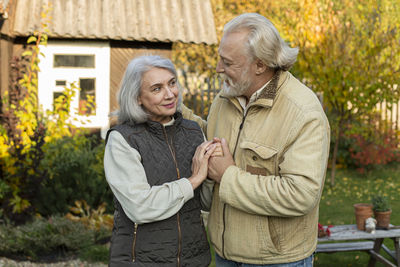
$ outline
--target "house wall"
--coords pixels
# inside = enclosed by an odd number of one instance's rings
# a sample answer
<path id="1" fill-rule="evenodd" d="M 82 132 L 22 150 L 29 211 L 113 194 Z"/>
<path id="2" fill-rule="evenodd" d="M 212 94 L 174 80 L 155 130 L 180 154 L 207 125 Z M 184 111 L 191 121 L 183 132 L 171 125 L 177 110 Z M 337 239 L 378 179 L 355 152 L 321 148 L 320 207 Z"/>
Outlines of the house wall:
<path id="1" fill-rule="evenodd" d="M 121 80 L 128 64 L 132 59 L 138 56 L 145 54 L 151 54 L 160 55 L 171 59 L 172 51 L 172 43 L 163 43 L 141 42 L 133 42 L 111 41 L 110 46 L 111 48 L 110 55 L 110 111 L 117 110 L 118 106 L 116 95 L 118 91 Z M 115 119 L 112 119 L 111 124 L 115 124 Z"/>

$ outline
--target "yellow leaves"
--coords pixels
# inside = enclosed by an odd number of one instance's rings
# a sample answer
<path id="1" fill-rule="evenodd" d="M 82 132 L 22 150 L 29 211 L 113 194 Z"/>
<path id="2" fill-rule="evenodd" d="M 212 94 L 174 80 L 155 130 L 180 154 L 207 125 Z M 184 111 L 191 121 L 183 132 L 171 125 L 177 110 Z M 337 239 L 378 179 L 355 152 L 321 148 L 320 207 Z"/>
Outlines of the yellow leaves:
<path id="1" fill-rule="evenodd" d="M 14 194 L 13 198 L 11 200 L 10 198 L 10 203 L 13 207 L 13 213 L 20 213 L 22 212 L 29 207 L 30 207 L 30 204 L 28 200 L 20 198 L 17 194 Z"/>
<path id="2" fill-rule="evenodd" d="M 89 228 L 94 229 L 99 229 L 103 227 L 107 228 L 111 230 L 113 226 L 113 215 L 105 214 L 106 208 L 106 203 L 102 203 L 97 209 L 93 209 L 89 206 L 85 200 L 76 200 L 75 203 L 75 207 L 70 207 L 70 212 L 66 214 L 65 218 L 75 221 L 79 221 Z"/>

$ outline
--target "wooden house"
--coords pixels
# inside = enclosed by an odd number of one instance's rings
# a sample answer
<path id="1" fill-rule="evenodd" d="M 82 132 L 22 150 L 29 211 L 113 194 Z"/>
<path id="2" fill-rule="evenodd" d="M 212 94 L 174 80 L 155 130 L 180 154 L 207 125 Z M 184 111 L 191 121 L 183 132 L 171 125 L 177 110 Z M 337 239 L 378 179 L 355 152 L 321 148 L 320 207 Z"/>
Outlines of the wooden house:
<path id="1" fill-rule="evenodd" d="M 51 109 L 55 99 L 69 82 L 76 82 L 81 89 L 72 103 L 76 111 L 81 108 L 80 103 L 84 102 L 88 95 L 94 98 L 96 106 L 89 116 L 90 122 L 84 127 L 97 128 L 106 128 L 109 124 L 108 114 L 117 108 L 115 95 L 128 62 L 139 54 L 160 54 L 171 58 L 172 43 L 177 42 L 215 44 L 217 40 L 211 4 L 209 0 L 0 0 L 0 25 L 1 29 L 0 48 L 0 82 L 2 95 L 9 86 L 10 72 L 10 62 L 13 56 L 20 55 L 26 47 L 27 38 L 36 30 L 40 29 L 41 13 L 44 9 L 50 8 L 47 16 L 50 20 L 48 27 L 50 31 L 47 46 L 40 47 L 44 55 L 39 64 L 40 70 L 38 77 L 38 100 L 44 109 Z"/>

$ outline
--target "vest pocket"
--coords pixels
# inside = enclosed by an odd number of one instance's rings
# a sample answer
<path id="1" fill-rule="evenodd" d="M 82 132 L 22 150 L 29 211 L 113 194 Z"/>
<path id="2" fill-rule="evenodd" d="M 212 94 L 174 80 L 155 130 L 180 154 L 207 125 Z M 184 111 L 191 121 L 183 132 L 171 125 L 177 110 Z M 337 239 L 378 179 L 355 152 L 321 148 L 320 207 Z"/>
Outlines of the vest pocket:
<path id="1" fill-rule="evenodd" d="M 134 227 L 133 239 L 132 248 L 132 262 L 135 262 L 136 257 L 135 253 L 136 243 L 137 234 L 138 224 L 136 223 L 135 222 Z"/>

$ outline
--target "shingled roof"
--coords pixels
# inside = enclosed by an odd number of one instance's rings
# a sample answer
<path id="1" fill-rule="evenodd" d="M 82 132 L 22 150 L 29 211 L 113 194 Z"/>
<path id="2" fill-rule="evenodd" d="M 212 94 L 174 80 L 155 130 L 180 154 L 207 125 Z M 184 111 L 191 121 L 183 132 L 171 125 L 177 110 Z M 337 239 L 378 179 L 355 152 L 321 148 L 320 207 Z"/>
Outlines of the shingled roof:
<path id="1" fill-rule="evenodd" d="M 40 21 L 40 13 L 44 5 L 51 4 L 50 17 L 51 15 L 50 37 L 65 38 L 101 39 L 160 42 L 177 42 L 215 44 L 217 40 L 211 4 L 209 0 L 17 0 L 16 11 L 12 35 L 29 36 L 34 30 L 39 29 Z"/>

